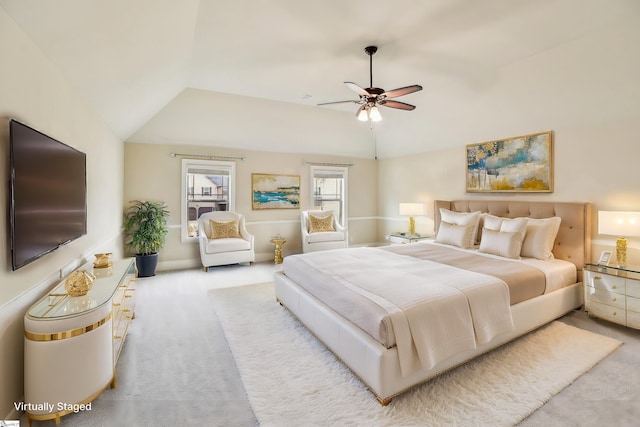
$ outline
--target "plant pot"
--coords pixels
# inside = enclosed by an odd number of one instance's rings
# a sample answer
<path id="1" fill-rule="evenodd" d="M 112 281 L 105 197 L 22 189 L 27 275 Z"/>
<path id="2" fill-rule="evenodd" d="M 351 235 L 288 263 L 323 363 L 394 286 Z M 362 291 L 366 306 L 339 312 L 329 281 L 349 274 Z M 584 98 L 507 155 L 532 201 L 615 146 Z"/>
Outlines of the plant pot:
<path id="1" fill-rule="evenodd" d="M 158 253 L 153 253 L 146 255 L 140 254 L 136 254 L 136 264 L 138 275 L 138 277 L 150 277 L 155 276 L 156 269 L 158 261 Z"/>

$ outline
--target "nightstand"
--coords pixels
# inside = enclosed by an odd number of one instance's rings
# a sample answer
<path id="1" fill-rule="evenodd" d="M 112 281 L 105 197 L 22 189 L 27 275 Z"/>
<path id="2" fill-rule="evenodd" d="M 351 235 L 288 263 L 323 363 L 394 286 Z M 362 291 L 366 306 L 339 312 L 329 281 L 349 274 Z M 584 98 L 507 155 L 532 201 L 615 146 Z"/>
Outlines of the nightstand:
<path id="1" fill-rule="evenodd" d="M 404 233 L 406 234 L 391 234 L 389 237 L 389 242 L 392 244 L 399 244 L 414 243 L 423 240 L 432 239 L 433 236 L 422 235 L 418 234 L 411 235 Z"/>
<path id="2" fill-rule="evenodd" d="M 618 324 L 633 328 L 640 329 L 640 267 L 629 266 L 625 267 L 606 266 L 594 264 L 588 264 L 584 265 L 585 310 L 589 316 L 601 318 Z"/>

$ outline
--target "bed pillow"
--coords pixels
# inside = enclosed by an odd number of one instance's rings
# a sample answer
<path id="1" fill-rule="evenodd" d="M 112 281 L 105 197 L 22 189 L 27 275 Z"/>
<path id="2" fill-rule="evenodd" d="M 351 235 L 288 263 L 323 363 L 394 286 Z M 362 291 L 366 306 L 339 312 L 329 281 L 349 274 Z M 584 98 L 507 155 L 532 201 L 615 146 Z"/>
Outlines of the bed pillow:
<path id="1" fill-rule="evenodd" d="M 440 226 L 435 241 L 439 243 L 455 246 L 466 249 L 470 248 L 470 241 L 473 236 L 474 225 L 472 224 L 463 225 L 453 224 L 443 221 L 441 221 Z"/>
<path id="2" fill-rule="evenodd" d="M 528 218 L 509 218 L 499 217 L 491 215 L 486 215 L 484 218 L 483 227 L 490 230 L 508 232 L 518 232 L 523 234 L 523 240 L 527 230 Z"/>
<path id="3" fill-rule="evenodd" d="M 315 216 L 309 213 L 309 233 L 324 232 L 330 232 L 335 231 L 333 224 L 333 216 L 332 214 L 322 217 Z"/>
<path id="4" fill-rule="evenodd" d="M 210 224 L 211 232 L 210 239 L 231 238 L 240 238 L 238 227 L 238 220 L 227 221 L 225 222 L 221 222 L 213 220 L 210 220 Z"/>
<path id="5" fill-rule="evenodd" d="M 482 238 L 480 243 L 479 252 L 491 254 L 509 258 L 519 258 L 522 245 L 523 237 L 521 232 L 513 232 L 492 230 L 485 227 L 482 232 Z"/>
<path id="6" fill-rule="evenodd" d="M 536 219 L 529 218 L 527 222 L 527 228 L 521 252 L 521 256 L 535 258 L 545 260 L 553 259 L 554 257 L 552 252 L 554 243 L 560 226 L 561 221 L 561 217 L 550 217 L 552 218 Z"/>
<path id="7" fill-rule="evenodd" d="M 441 222 L 445 222 L 456 225 L 472 225 L 472 231 L 468 242 L 460 247 L 468 248 L 474 246 L 476 242 L 476 238 L 478 231 L 478 227 L 481 211 L 475 211 L 470 213 L 454 212 L 440 207 Z"/>
<path id="8" fill-rule="evenodd" d="M 528 218 L 518 218 L 512 219 L 488 215 L 484 217 L 484 223 L 479 251 L 511 258 L 519 258 L 526 233 Z M 485 240 L 485 233 L 486 231 L 493 232 L 488 234 Z"/>

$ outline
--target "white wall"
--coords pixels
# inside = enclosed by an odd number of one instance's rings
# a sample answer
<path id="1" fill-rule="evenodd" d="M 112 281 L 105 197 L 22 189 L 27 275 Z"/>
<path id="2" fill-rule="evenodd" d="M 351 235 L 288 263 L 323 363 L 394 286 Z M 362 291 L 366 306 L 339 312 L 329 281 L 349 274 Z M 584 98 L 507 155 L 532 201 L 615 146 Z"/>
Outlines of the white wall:
<path id="1" fill-rule="evenodd" d="M 0 68 L 2 75 L 0 79 L 0 151 L 2 155 L 0 174 L 3 183 L 0 187 L 0 223 L 8 224 L 7 212 L 9 165 L 9 118 L 16 119 L 87 154 L 88 212 L 88 234 L 15 272 L 10 267 L 8 226 L 0 227 L 0 288 L 0 376 L 2 383 L 0 390 L 0 419 L 11 418 L 8 414 L 13 410 L 13 401 L 21 401 L 23 394 L 23 318 L 27 308 L 44 293 L 61 273 L 75 266 L 95 252 L 112 251 L 115 257 L 121 256 L 119 237 L 122 214 L 123 161 L 123 144 L 93 111 L 79 93 L 5 13 L 0 7 Z"/>

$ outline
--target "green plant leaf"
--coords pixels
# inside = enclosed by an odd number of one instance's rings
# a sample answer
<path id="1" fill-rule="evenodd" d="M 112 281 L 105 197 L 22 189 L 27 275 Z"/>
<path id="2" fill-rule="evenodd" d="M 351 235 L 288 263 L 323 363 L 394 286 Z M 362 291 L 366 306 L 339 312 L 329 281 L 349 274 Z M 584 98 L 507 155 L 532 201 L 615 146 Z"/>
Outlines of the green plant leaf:
<path id="1" fill-rule="evenodd" d="M 140 201 L 135 200 L 125 213 L 123 221 L 125 240 L 125 244 L 134 252 L 145 255 L 158 252 L 164 244 L 167 232 L 167 220 L 169 213 L 164 202 Z"/>

